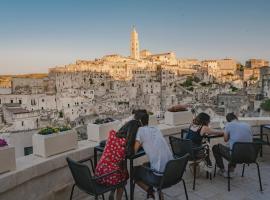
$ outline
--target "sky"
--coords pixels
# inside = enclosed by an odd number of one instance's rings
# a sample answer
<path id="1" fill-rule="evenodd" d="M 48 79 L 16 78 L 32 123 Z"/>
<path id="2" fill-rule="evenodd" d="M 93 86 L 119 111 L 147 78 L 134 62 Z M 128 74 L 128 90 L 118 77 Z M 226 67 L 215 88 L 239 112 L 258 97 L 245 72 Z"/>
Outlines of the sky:
<path id="1" fill-rule="evenodd" d="M 135 25 L 140 41 L 140 49 L 147 49 L 154 53 L 174 51 L 178 58 L 191 58 L 206 59 L 233 58 L 243 63 L 250 58 L 261 58 L 270 60 L 270 1 L 266 0 L 0 0 L 0 74 L 15 74 L 48 72 L 48 68 L 73 63 L 78 59 L 85 59 L 89 60 L 102 57 L 107 54 L 117 53 L 125 56 L 129 56 L 129 43 L 131 27 Z"/>

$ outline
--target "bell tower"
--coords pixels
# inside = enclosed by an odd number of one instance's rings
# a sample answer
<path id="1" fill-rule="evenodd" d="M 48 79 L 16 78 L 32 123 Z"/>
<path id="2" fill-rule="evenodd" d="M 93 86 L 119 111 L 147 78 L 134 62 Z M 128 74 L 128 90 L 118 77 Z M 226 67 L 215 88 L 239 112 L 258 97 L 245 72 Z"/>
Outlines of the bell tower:
<path id="1" fill-rule="evenodd" d="M 130 57 L 135 59 L 139 59 L 140 58 L 139 51 L 139 43 L 138 34 L 135 29 L 135 26 L 133 26 L 131 34 L 130 43 Z"/>

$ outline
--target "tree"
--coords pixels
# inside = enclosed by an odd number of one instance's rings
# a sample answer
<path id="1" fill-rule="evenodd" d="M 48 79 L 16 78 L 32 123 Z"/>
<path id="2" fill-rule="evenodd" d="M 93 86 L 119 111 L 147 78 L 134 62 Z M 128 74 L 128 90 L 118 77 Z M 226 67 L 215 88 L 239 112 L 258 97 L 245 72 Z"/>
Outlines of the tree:
<path id="1" fill-rule="evenodd" d="M 263 103 L 262 102 L 260 106 L 262 110 L 263 109 L 265 111 L 270 111 L 270 99 L 265 100 Z"/>

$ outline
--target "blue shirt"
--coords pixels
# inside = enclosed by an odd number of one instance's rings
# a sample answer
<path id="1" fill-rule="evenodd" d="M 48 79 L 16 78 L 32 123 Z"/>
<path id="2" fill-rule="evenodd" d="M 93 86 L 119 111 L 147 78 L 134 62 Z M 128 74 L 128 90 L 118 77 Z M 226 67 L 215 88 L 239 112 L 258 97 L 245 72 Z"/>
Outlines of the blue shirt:
<path id="1" fill-rule="evenodd" d="M 230 122 L 225 125 L 225 134 L 228 134 L 229 138 L 228 142 L 229 144 L 230 149 L 232 149 L 234 143 L 237 142 L 252 142 L 253 140 L 252 131 L 250 125 L 244 122 L 241 122 L 237 120 L 233 120 L 235 121 Z"/>

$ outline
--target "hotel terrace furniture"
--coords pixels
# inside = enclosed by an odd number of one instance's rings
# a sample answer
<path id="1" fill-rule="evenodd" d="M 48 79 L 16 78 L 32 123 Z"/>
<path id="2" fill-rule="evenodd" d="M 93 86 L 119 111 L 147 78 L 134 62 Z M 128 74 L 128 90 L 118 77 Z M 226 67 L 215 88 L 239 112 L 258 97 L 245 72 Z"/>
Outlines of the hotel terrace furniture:
<path id="1" fill-rule="evenodd" d="M 116 185 L 112 186 L 107 186 L 99 184 L 98 181 L 99 180 L 112 174 L 118 173 L 122 173 L 119 171 L 114 171 L 110 173 L 100 176 L 92 176 L 88 166 L 79 162 L 74 161 L 69 158 L 66 158 L 68 165 L 70 169 L 75 182 L 76 183 L 72 186 L 72 190 L 70 196 L 70 200 L 72 200 L 73 192 L 76 185 L 80 190 L 81 190 L 90 195 L 94 196 L 96 200 L 98 200 L 98 196 L 102 196 L 103 200 L 105 200 L 104 195 L 107 192 L 116 190 L 118 188 L 124 188 L 126 199 L 128 200 L 127 193 L 125 188 L 126 182 L 122 182 Z"/>
<path id="2" fill-rule="evenodd" d="M 87 126 L 87 130 L 88 140 L 98 142 L 105 140 L 107 140 L 109 132 L 112 130 L 118 130 L 120 123 L 120 121 L 119 120 L 115 120 L 113 121 L 101 124 L 97 124 L 89 123 Z"/>
<path id="3" fill-rule="evenodd" d="M 155 183 L 150 182 L 146 182 L 146 184 L 153 187 L 157 189 L 159 195 L 159 199 L 161 200 L 162 198 L 162 189 L 165 189 L 177 184 L 178 183 L 182 181 L 184 187 L 186 199 L 188 200 L 188 196 L 184 179 L 182 178 L 187 164 L 189 155 L 187 154 L 182 157 L 171 160 L 166 164 L 165 170 L 163 175 L 160 181 Z M 132 186 L 134 191 L 135 183 L 135 181 Z M 147 169 L 151 170 L 150 168 Z"/>
<path id="4" fill-rule="evenodd" d="M 33 134 L 32 138 L 33 144 L 33 151 L 34 155 L 36 155 L 47 158 L 47 157 L 62 153 L 71 150 L 76 149 L 78 146 L 77 132 L 73 129 L 72 129 L 70 130 L 69 130 L 57 133 L 49 134 L 50 135 Z"/>
<path id="5" fill-rule="evenodd" d="M 270 130 L 270 126 L 269 124 L 267 125 L 260 125 L 260 131 L 259 138 L 256 138 L 257 135 L 255 135 L 254 140 L 253 138 L 254 142 L 259 143 L 261 144 L 261 148 L 263 144 L 264 145 L 270 145 L 269 139 L 268 135 Z M 263 155 L 263 149 L 262 147 L 261 149 L 260 154 L 261 158 Z M 268 133 L 264 133 L 264 130 L 268 130 Z M 266 142 L 263 137 L 266 136 Z"/>
<path id="6" fill-rule="evenodd" d="M 132 187 L 131 187 L 133 183 L 133 175 L 132 177 L 134 168 L 133 162 L 135 159 L 145 155 L 145 153 L 143 149 L 141 148 L 136 154 L 131 157 L 127 158 L 128 160 L 129 158 L 130 164 L 129 168 L 130 170 L 130 199 L 133 200 L 134 198 L 134 191 Z M 103 145 L 94 147 L 94 164 L 95 168 L 97 164 L 97 156 L 98 152 L 103 152 L 105 147 L 105 144 Z"/>
<path id="7" fill-rule="evenodd" d="M 177 138 L 173 136 L 169 136 L 169 139 L 173 154 L 175 158 L 178 158 L 184 156 L 184 155 L 189 154 L 188 159 L 190 161 L 192 161 L 193 169 L 193 190 L 195 190 L 195 186 L 197 169 L 196 169 L 200 162 L 204 160 L 205 157 L 200 158 L 196 158 L 195 153 L 197 151 L 204 150 L 205 148 L 204 146 L 195 148 L 193 147 L 192 146 L 192 141 L 187 139 Z M 210 179 L 212 178 L 210 173 Z M 208 174 L 207 172 L 207 176 L 208 178 Z"/>
<path id="8" fill-rule="evenodd" d="M 16 168 L 15 152 L 15 148 L 7 145 L 7 146 L 0 147 L 0 174 L 3 173 L 17 169 Z"/>
<path id="9" fill-rule="evenodd" d="M 172 112 L 166 111 L 164 115 L 165 115 L 165 124 L 172 125 L 181 125 L 188 124 L 192 121 L 193 115 L 191 111 L 186 111 Z"/>
<path id="10" fill-rule="evenodd" d="M 257 162 L 257 157 L 259 152 L 261 148 L 261 144 L 252 142 L 236 142 L 233 146 L 232 153 L 231 151 L 231 156 L 228 160 L 228 162 L 229 163 L 231 162 L 235 164 L 243 164 L 242 174 L 242 178 L 244 176 L 245 164 L 249 165 L 250 164 L 255 163 L 257 167 L 258 177 L 259 179 L 260 189 L 262 192 L 262 186 L 260 172 L 259 164 Z M 228 191 L 230 191 L 230 171 L 228 170 L 227 178 L 228 180 Z M 216 173 L 216 164 L 215 166 L 214 177 Z M 229 168 L 229 164 L 228 164 L 228 169 Z"/>

